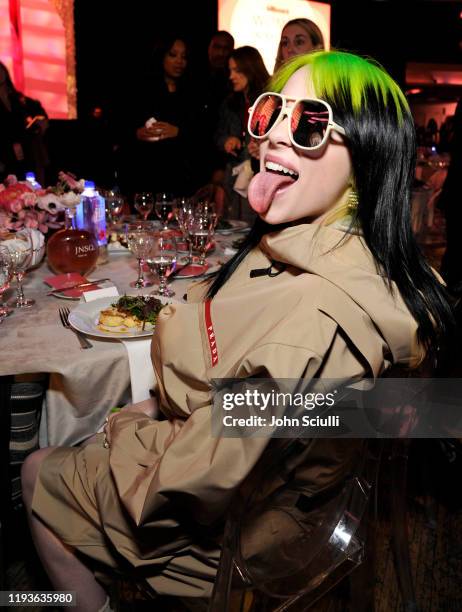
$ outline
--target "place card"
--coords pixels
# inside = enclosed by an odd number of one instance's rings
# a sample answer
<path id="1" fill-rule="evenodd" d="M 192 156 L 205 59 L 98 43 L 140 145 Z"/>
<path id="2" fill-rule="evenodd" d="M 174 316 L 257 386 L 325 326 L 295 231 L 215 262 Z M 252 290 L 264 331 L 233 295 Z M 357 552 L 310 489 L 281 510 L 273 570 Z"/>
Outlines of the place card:
<path id="1" fill-rule="evenodd" d="M 91 301 L 105 297 L 109 297 L 118 296 L 119 294 L 117 287 L 111 286 L 112 287 L 103 288 L 85 292 L 82 294 L 85 302 L 91 302 Z"/>

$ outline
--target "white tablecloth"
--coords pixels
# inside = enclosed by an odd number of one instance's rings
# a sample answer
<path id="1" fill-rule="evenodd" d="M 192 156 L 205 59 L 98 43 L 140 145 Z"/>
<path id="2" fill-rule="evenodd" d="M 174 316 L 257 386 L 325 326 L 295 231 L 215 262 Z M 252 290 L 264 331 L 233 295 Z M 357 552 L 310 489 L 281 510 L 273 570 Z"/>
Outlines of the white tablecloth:
<path id="1" fill-rule="evenodd" d="M 41 445 L 73 445 L 89 436 L 101 426 L 108 411 L 113 407 L 130 401 L 130 379 L 127 353 L 122 343 L 115 340 L 90 338 L 95 348 L 82 350 L 73 332 L 64 329 L 59 321 L 58 308 L 64 306 L 75 307 L 76 302 L 46 296 L 48 286 L 43 283 L 43 278 L 51 274 L 45 261 L 39 268 L 31 271 L 25 278 L 24 287 L 26 297 L 35 297 L 36 305 L 29 310 L 16 311 L 0 325 L 0 375 L 5 375 L 44 372 L 50 375 L 49 387 L 46 397 L 46 409 L 42 417 L 41 436 Z M 112 279 L 121 293 L 127 292 L 132 294 L 148 292 L 152 289 L 137 291 L 129 287 L 129 282 L 136 279 L 136 260 L 128 254 L 109 254 L 109 262 L 99 267 L 91 274 L 91 278 L 107 277 Z M 225 260 L 224 249 L 239 235 L 226 236 L 216 236 L 217 247 L 210 259 L 211 264 Z M 171 281 L 177 297 L 181 299 L 192 280 L 178 280 Z M 4 295 L 7 299 L 13 295 L 13 288 Z M 146 367 L 151 369 L 151 364 L 147 362 Z"/>

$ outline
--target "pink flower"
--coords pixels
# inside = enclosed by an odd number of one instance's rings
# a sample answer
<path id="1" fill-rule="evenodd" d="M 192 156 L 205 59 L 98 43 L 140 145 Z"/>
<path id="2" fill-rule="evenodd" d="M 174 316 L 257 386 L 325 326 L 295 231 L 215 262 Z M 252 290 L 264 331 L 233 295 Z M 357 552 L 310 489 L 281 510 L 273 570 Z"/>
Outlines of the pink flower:
<path id="1" fill-rule="evenodd" d="M 75 177 L 72 175 L 61 171 L 58 175 L 59 180 L 64 182 L 68 185 L 71 190 L 74 190 L 78 192 L 82 191 L 82 181 L 77 181 Z"/>
<path id="2" fill-rule="evenodd" d="M 17 213 L 18 219 L 23 219 L 25 218 L 27 214 L 25 210 L 22 210 Z"/>
<path id="3" fill-rule="evenodd" d="M 8 186 L 14 185 L 18 183 L 17 177 L 14 175 L 8 175 L 4 182 Z"/>
<path id="4" fill-rule="evenodd" d="M 38 226 L 38 228 L 41 232 L 45 234 L 47 233 L 49 228 L 48 227 L 46 224 L 42 223 L 41 222 Z"/>
<path id="5" fill-rule="evenodd" d="M 37 199 L 36 194 L 31 192 L 32 193 L 24 193 L 20 198 L 24 206 L 28 208 L 32 207 L 37 203 Z"/>
<path id="6" fill-rule="evenodd" d="M 23 208 L 21 201 L 17 200 L 15 201 L 10 203 L 10 211 L 13 213 L 19 213 Z"/>
<path id="7" fill-rule="evenodd" d="M 35 229 L 38 228 L 39 224 L 36 218 L 29 217 L 25 219 L 24 226 L 27 228 Z"/>

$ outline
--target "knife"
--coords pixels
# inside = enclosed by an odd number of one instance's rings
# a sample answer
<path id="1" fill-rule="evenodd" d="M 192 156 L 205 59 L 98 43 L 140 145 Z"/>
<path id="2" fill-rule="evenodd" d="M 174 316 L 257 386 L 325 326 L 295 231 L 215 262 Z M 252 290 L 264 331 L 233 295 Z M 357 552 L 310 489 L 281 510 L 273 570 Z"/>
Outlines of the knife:
<path id="1" fill-rule="evenodd" d="M 60 292 L 64 292 L 70 290 L 79 288 L 86 287 L 107 281 L 108 281 L 112 280 L 108 278 L 104 278 L 100 279 L 97 279 L 93 281 L 89 281 L 84 283 L 81 283 L 66 287 L 63 287 L 58 289 L 54 289 L 51 291 L 47 293 L 47 296 L 53 295 L 55 293 Z"/>

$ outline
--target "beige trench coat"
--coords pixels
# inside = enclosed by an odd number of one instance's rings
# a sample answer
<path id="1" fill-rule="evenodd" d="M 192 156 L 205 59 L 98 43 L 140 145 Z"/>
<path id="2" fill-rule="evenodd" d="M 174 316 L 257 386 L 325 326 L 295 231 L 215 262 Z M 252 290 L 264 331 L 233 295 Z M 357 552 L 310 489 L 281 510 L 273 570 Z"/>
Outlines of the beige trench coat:
<path id="1" fill-rule="evenodd" d="M 167 305 L 160 313 L 152 345 L 152 359 L 159 384 L 161 405 L 166 420 L 158 421 L 136 413 L 121 413 L 112 422 L 110 451 L 98 443 L 83 448 L 57 449 L 44 461 L 34 496 L 33 509 L 59 537 L 91 558 L 113 568 L 142 568 L 142 573 L 157 592 L 175 595 L 194 596 L 209 595 L 218 563 L 220 530 L 231 498 L 261 456 L 267 444 L 268 438 L 217 438 L 211 436 L 211 379 L 260 376 L 271 378 L 330 378 L 348 381 L 380 376 L 391 364 L 416 365 L 423 356 L 416 342 L 416 323 L 398 293 L 390 294 L 360 236 L 327 227 L 300 225 L 264 237 L 208 306 L 202 299 L 207 284 L 199 283 L 188 293 L 188 303 Z M 272 260 L 287 264 L 280 275 L 249 277 L 250 270 L 270 267 Z"/>

